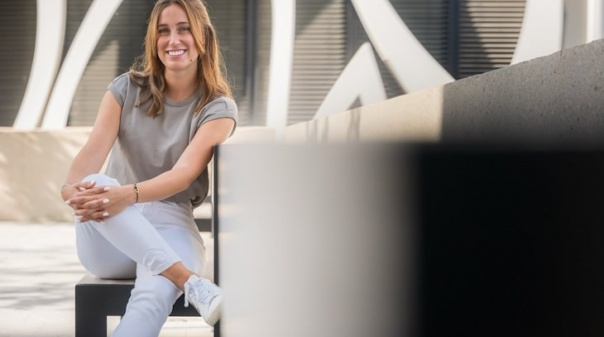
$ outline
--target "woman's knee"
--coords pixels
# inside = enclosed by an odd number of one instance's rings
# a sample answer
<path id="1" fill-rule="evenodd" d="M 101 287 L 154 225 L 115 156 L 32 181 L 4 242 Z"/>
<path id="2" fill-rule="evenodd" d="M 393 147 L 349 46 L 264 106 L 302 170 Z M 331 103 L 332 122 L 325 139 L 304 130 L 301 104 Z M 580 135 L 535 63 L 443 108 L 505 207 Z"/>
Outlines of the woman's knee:
<path id="1" fill-rule="evenodd" d="M 106 186 L 110 185 L 113 186 L 120 185 L 118 181 L 115 179 L 104 174 L 96 173 L 94 174 L 89 175 L 82 180 L 84 182 L 88 182 L 93 181 L 95 182 L 97 186 Z"/>
<path id="2" fill-rule="evenodd" d="M 90 273 L 101 279 L 132 279 L 136 277 L 136 263 L 124 256 L 116 254 L 103 254 L 106 252 L 95 252 L 94 250 L 78 249 L 77 251 L 78 257 L 83 267 Z"/>
<path id="3" fill-rule="evenodd" d="M 110 279 L 117 278 L 135 278 L 136 272 L 136 263 L 107 241 L 96 228 L 97 224 L 87 223 L 81 223 L 76 226 L 76 252 L 81 263 L 87 271 L 100 278 L 106 278 Z"/>

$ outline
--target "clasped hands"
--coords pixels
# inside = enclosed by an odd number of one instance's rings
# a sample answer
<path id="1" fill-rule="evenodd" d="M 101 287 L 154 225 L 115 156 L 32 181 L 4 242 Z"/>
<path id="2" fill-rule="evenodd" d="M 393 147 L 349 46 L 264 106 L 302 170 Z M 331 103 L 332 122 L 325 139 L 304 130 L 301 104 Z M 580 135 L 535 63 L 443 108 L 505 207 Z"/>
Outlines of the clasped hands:
<path id="1" fill-rule="evenodd" d="M 109 186 L 96 186 L 96 182 L 92 181 L 90 182 L 82 182 L 69 185 L 64 188 L 69 191 L 64 192 L 64 196 L 66 204 L 73 208 L 76 222 L 84 222 L 92 220 L 99 222 L 103 222 L 107 218 L 120 212 L 131 203 L 128 199 L 128 194 L 132 194 L 131 189 L 125 189 L 124 186 L 115 185 Z"/>

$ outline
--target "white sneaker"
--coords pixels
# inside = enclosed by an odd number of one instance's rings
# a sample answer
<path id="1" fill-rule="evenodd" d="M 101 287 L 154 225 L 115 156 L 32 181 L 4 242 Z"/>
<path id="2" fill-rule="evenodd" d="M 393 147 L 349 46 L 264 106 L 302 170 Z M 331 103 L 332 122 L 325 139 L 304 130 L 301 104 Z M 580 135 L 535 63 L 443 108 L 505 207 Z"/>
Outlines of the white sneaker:
<path id="1" fill-rule="evenodd" d="M 221 316 L 222 300 L 222 293 L 221 289 L 209 280 L 200 278 L 196 275 L 192 275 L 187 281 L 184 286 L 185 292 L 185 306 L 187 307 L 190 302 L 192 304 L 204 319 L 207 324 L 214 326 Z"/>

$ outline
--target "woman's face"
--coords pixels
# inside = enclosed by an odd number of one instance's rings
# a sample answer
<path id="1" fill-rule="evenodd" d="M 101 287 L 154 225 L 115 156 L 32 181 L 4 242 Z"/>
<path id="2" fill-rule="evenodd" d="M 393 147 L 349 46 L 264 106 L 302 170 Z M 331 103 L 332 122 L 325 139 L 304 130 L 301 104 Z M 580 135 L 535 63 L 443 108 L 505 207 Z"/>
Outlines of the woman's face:
<path id="1" fill-rule="evenodd" d="M 175 72 L 188 71 L 196 71 L 197 64 L 197 60 L 199 56 L 191 31 L 191 27 L 185 12 L 179 5 L 173 4 L 164 9 L 159 16 L 158 25 L 158 37 L 157 41 L 158 55 L 167 70 Z"/>

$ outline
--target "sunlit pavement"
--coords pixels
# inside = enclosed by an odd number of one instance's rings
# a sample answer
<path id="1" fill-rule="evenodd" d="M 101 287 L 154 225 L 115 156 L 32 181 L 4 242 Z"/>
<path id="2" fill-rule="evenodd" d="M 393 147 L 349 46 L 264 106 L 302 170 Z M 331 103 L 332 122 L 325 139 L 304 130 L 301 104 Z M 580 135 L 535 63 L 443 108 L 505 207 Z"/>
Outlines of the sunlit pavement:
<path id="1" fill-rule="evenodd" d="M 63 337 L 74 336 L 74 287 L 84 272 L 77 258 L 75 250 L 75 233 L 73 224 L 65 223 L 53 224 L 0 222 L 0 337 Z M 213 336 L 212 330 L 201 318 L 175 317 L 169 319 L 161 333 L 161 337 L 176 336 L 191 336 L 206 337 Z M 109 317 L 108 324 L 110 331 L 119 322 L 119 317 Z M 203 233 L 208 251 L 212 251 L 207 233 Z"/>

